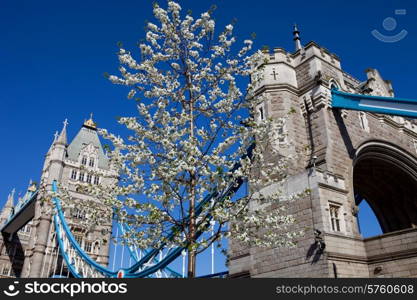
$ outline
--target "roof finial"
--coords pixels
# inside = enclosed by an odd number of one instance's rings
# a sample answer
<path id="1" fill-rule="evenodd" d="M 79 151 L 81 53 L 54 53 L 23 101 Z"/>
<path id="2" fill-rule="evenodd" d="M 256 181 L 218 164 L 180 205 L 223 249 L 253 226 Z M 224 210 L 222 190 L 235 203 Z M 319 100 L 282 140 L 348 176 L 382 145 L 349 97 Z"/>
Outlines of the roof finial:
<path id="1" fill-rule="evenodd" d="M 53 141 L 54 143 L 57 139 L 59 135 L 58 131 L 56 131 L 54 135 L 54 141 Z"/>
<path id="2" fill-rule="evenodd" d="M 96 123 L 93 120 L 93 113 L 90 113 L 90 119 L 85 121 L 84 124 L 84 126 L 94 129 L 98 128 L 97 127 Z"/>
<path id="3" fill-rule="evenodd" d="M 295 51 L 297 51 L 301 49 L 302 48 L 299 34 L 300 33 L 298 29 L 297 24 L 294 24 L 293 30 L 293 34 L 294 38 L 293 39 L 295 43 Z"/>

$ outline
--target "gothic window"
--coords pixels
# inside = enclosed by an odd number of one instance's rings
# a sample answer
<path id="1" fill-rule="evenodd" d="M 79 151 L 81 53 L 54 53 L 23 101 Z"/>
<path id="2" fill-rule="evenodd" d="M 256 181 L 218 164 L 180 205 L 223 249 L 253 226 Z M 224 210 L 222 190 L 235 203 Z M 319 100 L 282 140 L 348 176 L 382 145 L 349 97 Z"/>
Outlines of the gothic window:
<path id="1" fill-rule="evenodd" d="M 340 217 L 341 213 L 340 210 L 340 206 L 338 205 L 333 204 L 329 204 L 330 220 L 331 224 L 331 228 L 333 231 L 340 232 L 341 230 L 341 222 Z"/>
<path id="2" fill-rule="evenodd" d="M 84 180 L 84 173 L 82 172 L 80 172 L 79 179 L 79 181 L 83 182 Z"/>
<path id="3" fill-rule="evenodd" d="M 286 135 L 287 137 L 286 132 L 286 127 L 285 122 L 283 125 L 278 127 L 278 140 L 280 144 L 286 143 L 287 140 Z"/>
<path id="4" fill-rule="evenodd" d="M 71 179 L 76 180 L 77 176 L 77 172 L 74 168 L 71 173 Z"/>
<path id="5" fill-rule="evenodd" d="M 83 241 L 82 236 L 78 235 L 74 235 L 74 237 L 77 243 L 82 247 L 82 243 Z"/>
<path id="6" fill-rule="evenodd" d="M 75 218 L 80 219 L 85 219 L 85 215 L 83 211 L 81 209 L 75 208 L 74 208 L 72 212 L 72 216 Z"/>
<path id="7" fill-rule="evenodd" d="M 82 159 L 81 164 L 83 165 L 87 165 L 87 156 L 83 156 Z"/>
<path id="8" fill-rule="evenodd" d="M 87 177 L 86 182 L 91 184 L 92 182 L 92 175 L 91 174 L 87 174 Z"/>
<path id="9" fill-rule="evenodd" d="M 260 119 L 263 120 L 264 120 L 264 111 L 262 107 L 260 107 L 259 110 Z"/>
<path id="10" fill-rule="evenodd" d="M 23 228 L 20 229 L 20 232 L 23 233 L 30 233 L 31 229 L 31 228 L 30 224 L 26 224 Z"/>
<path id="11" fill-rule="evenodd" d="M 100 246 L 100 245 L 98 241 L 97 240 L 94 244 L 94 254 L 98 254 L 97 255 L 99 254 Z"/>
<path id="12" fill-rule="evenodd" d="M 94 179 L 94 184 L 98 185 L 99 183 L 99 176 L 95 176 Z"/>
<path id="13" fill-rule="evenodd" d="M 84 246 L 84 250 L 89 253 L 92 253 L 92 243 L 88 241 L 85 241 Z"/>
<path id="14" fill-rule="evenodd" d="M 95 161 L 95 160 L 92 156 L 89 161 L 89 165 L 90 167 L 94 167 Z"/>

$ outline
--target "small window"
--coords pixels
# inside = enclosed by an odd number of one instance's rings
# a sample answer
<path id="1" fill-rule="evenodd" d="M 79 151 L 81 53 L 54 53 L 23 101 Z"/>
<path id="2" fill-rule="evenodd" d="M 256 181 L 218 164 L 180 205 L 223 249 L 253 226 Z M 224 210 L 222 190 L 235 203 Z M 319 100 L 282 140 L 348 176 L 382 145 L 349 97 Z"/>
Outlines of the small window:
<path id="1" fill-rule="evenodd" d="M 360 123 L 360 127 L 367 132 L 369 132 L 369 126 L 367 116 L 365 112 L 360 111 L 359 114 Z"/>
<path id="2" fill-rule="evenodd" d="M 281 145 L 282 144 L 286 143 L 287 139 L 286 128 L 285 122 L 283 125 L 278 127 L 278 141 Z"/>
<path id="3" fill-rule="evenodd" d="M 89 253 L 93 252 L 92 251 L 92 243 L 88 241 L 85 241 L 84 246 L 84 250 Z"/>
<path id="4" fill-rule="evenodd" d="M 9 276 L 10 274 L 10 267 L 8 265 L 4 265 L 2 272 L 2 275 Z"/>
<path id="5" fill-rule="evenodd" d="M 86 182 L 91 184 L 92 182 L 92 175 L 91 174 L 87 174 L 87 177 Z"/>
<path id="6" fill-rule="evenodd" d="M 20 232 L 23 233 L 30 233 L 31 229 L 31 225 L 27 224 L 21 229 L 20 228 Z"/>
<path id="7" fill-rule="evenodd" d="M 80 172 L 79 179 L 79 181 L 83 182 L 84 180 L 84 173 L 82 172 Z"/>
<path id="8" fill-rule="evenodd" d="M 98 185 L 99 183 L 99 176 L 95 176 L 94 179 L 94 184 Z"/>
<path id="9" fill-rule="evenodd" d="M 340 232 L 341 231 L 340 210 L 340 206 L 332 204 L 329 204 L 329 208 L 331 225 L 331 229 L 334 231 Z"/>
<path id="10" fill-rule="evenodd" d="M 99 254 L 100 246 L 99 242 L 97 240 L 94 245 L 94 254 L 98 254 L 97 255 Z"/>
<path id="11" fill-rule="evenodd" d="M 89 166 L 92 167 L 94 167 L 95 163 L 95 159 L 94 158 L 90 158 L 89 162 Z"/>
<path id="12" fill-rule="evenodd" d="M 83 165 L 87 165 L 87 158 L 88 157 L 84 156 L 82 158 L 81 164 Z"/>
<path id="13" fill-rule="evenodd" d="M 75 208 L 74 208 L 72 212 L 72 217 L 79 219 L 85 219 L 85 215 L 83 211 L 81 209 Z"/>
<path id="14" fill-rule="evenodd" d="M 71 178 L 72 180 L 76 180 L 77 178 L 77 171 L 76 170 L 72 170 L 71 174 Z"/>
<path id="15" fill-rule="evenodd" d="M 83 242 L 82 236 L 78 235 L 75 235 L 74 237 L 77 243 L 81 246 L 82 246 L 82 242 Z"/>
<path id="16" fill-rule="evenodd" d="M 258 110 L 259 112 L 259 116 L 260 120 L 264 120 L 264 111 L 263 107 L 259 107 Z"/>

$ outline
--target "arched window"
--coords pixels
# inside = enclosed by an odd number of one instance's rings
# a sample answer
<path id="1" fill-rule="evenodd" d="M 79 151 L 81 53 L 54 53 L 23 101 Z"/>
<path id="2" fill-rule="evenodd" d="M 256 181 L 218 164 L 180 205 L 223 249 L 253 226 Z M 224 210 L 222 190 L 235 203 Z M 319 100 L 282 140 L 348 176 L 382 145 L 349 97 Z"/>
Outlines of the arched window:
<path id="1" fill-rule="evenodd" d="M 90 167 L 94 167 L 95 163 L 95 160 L 92 156 L 89 161 L 89 165 Z"/>
<path id="2" fill-rule="evenodd" d="M 74 208 L 72 212 L 72 216 L 75 218 L 80 219 L 85 219 L 85 214 L 81 209 L 75 208 Z"/>
<path id="3" fill-rule="evenodd" d="M 83 237 L 80 235 L 74 235 L 74 237 L 76 241 L 80 246 L 81 247 L 83 247 Z"/>
<path id="4" fill-rule="evenodd" d="M 83 182 L 84 180 L 84 173 L 82 172 L 80 172 L 79 177 L 79 181 Z"/>
<path id="5" fill-rule="evenodd" d="M 329 211 L 329 226 L 331 231 L 336 232 L 345 232 L 345 228 L 344 219 L 343 217 L 344 215 L 342 204 L 331 201 L 329 201 L 327 210 Z"/>
<path id="6" fill-rule="evenodd" d="M 259 107 L 258 111 L 259 109 L 259 116 L 260 120 L 264 120 L 264 112 L 263 107 Z"/>
<path id="7" fill-rule="evenodd" d="M 99 253 L 100 248 L 100 244 L 99 241 L 96 241 L 94 244 L 94 254 L 98 255 Z"/>
<path id="8" fill-rule="evenodd" d="M 92 253 L 92 242 L 88 241 L 85 241 L 84 244 L 84 250 L 88 253 Z"/>
<path id="9" fill-rule="evenodd" d="M 71 178 L 72 180 L 76 180 L 77 176 L 77 172 L 74 168 L 71 173 Z"/>
<path id="10" fill-rule="evenodd" d="M 87 177 L 86 182 L 91 184 L 92 182 L 92 175 L 91 174 L 87 174 Z"/>
<path id="11" fill-rule="evenodd" d="M 329 205 L 330 219 L 331 223 L 330 221 L 332 231 L 335 231 L 339 232 L 341 231 L 340 220 L 340 206 L 339 206 L 331 204 Z"/>
<path id="12" fill-rule="evenodd" d="M 87 156 L 83 156 L 82 159 L 81 164 L 83 165 L 87 165 Z"/>

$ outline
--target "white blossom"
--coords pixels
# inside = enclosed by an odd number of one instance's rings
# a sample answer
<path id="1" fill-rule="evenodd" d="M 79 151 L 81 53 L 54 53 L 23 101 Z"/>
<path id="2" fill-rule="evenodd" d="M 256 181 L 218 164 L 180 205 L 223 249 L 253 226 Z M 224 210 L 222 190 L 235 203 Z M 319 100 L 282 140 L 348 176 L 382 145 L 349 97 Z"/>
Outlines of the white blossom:
<path id="1" fill-rule="evenodd" d="M 261 189 L 274 183 L 279 186 L 285 179 L 289 158 L 281 155 L 279 150 L 289 145 L 278 141 L 281 137 L 278 133 L 286 120 L 272 120 L 256 121 L 254 114 L 256 106 L 265 99 L 254 94 L 256 85 L 262 77 L 262 67 L 265 57 L 260 51 L 252 52 L 252 40 L 245 40 L 242 48 L 237 51 L 231 49 L 236 40 L 232 34 L 234 26 L 228 25 L 216 38 L 215 23 L 208 11 L 195 20 L 189 14 L 182 18 L 180 4 L 170 1 L 166 10 L 155 4 L 153 10 L 155 22 L 146 24 L 146 41 L 139 45 L 140 53 L 131 53 L 124 49 L 119 50 L 120 76 L 109 75 L 110 82 L 131 87 L 128 98 L 138 97 L 137 116 L 123 117 L 118 121 L 130 131 L 130 135 L 123 139 L 103 129 L 99 133 L 114 145 L 114 150 L 109 152 L 110 164 L 119 172 L 120 182 L 110 188 L 92 187 L 92 192 L 108 207 L 115 210 L 118 218 L 128 223 L 131 229 L 128 240 L 140 248 L 155 247 L 157 243 L 166 242 L 170 245 L 182 245 L 191 243 L 189 251 L 200 251 L 215 241 L 225 237 L 231 237 L 252 245 L 273 247 L 293 245 L 300 232 L 288 231 L 295 219 L 285 211 L 285 201 L 296 201 L 298 195 L 290 199 L 278 190 L 272 195 L 263 194 Z M 204 207 L 199 216 L 194 216 L 195 227 L 185 222 L 192 201 L 197 204 L 214 191 L 221 194 L 239 178 L 246 178 L 250 187 L 248 194 L 238 199 L 227 197 Z M 180 230 L 173 240 L 166 241 L 166 233 L 177 226 Z M 256 145 L 252 159 L 243 156 L 256 139 Z M 211 215 L 215 224 L 214 235 L 209 235 Z M 206 232 L 196 241 L 194 233 L 200 230 Z M 237 161 L 241 165 L 231 172 Z M 260 207 L 274 207 L 274 209 L 256 209 Z"/>

